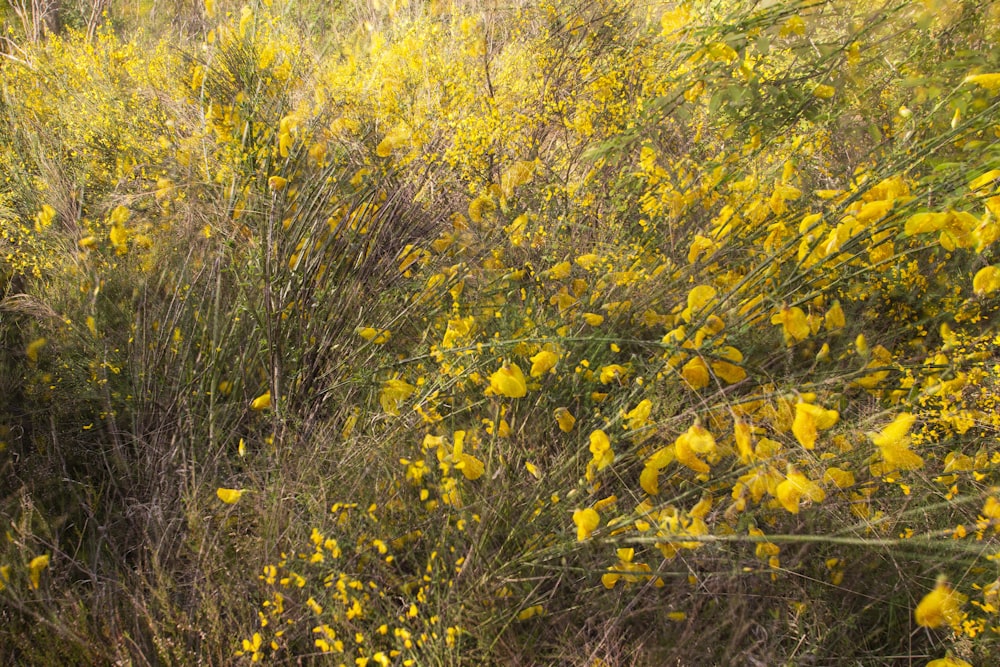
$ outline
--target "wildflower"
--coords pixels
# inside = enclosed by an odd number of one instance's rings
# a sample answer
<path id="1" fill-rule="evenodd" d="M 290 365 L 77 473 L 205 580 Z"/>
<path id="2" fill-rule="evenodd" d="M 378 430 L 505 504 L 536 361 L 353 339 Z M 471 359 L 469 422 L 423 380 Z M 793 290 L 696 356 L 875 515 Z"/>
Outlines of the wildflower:
<path id="1" fill-rule="evenodd" d="M 234 504 L 239 501 L 245 491 L 241 489 L 217 488 L 217 497 L 223 502 L 227 504 Z"/>
<path id="2" fill-rule="evenodd" d="M 611 447 L 610 439 L 603 430 L 598 429 L 592 432 L 589 439 L 590 441 L 589 450 L 593 456 L 593 462 L 598 472 L 612 463 L 614 460 L 615 454 Z"/>
<path id="3" fill-rule="evenodd" d="M 611 364 L 600 368 L 600 382 L 606 385 L 616 381 L 620 381 L 629 375 L 628 369 L 618 364 Z"/>
<path id="4" fill-rule="evenodd" d="M 915 416 L 909 413 L 901 413 L 878 434 L 868 434 L 872 441 L 879 449 L 882 455 L 884 462 L 881 468 L 881 474 L 887 474 L 896 470 L 913 470 L 921 468 L 925 462 L 921 457 L 909 449 L 910 439 L 907 434 L 915 420 Z"/>
<path id="5" fill-rule="evenodd" d="M 40 350 L 45 346 L 47 342 L 46 338 L 42 337 L 33 341 L 27 345 L 25 354 L 31 363 L 37 363 L 38 361 Z"/>
<path id="6" fill-rule="evenodd" d="M 557 422 L 560 429 L 564 432 L 569 433 L 574 427 L 576 420 L 574 416 L 564 407 L 559 407 L 554 410 L 553 415 Z"/>
<path id="7" fill-rule="evenodd" d="M 799 511 L 799 502 L 803 497 L 814 502 L 820 502 L 825 499 L 825 492 L 814 482 L 790 467 L 785 480 L 778 484 L 776 491 L 776 496 L 781 504 L 788 512 L 796 515 Z"/>
<path id="8" fill-rule="evenodd" d="M 467 479 L 471 480 L 475 480 L 482 476 L 484 472 L 484 463 L 472 455 L 464 453 L 464 445 L 465 431 L 455 431 L 454 436 L 454 444 L 452 457 L 456 464 L 455 467 L 460 470 Z"/>
<path id="9" fill-rule="evenodd" d="M 393 415 L 399 415 L 399 404 L 408 398 L 416 391 L 416 387 L 401 379 L 395 378 L 389 380 L 384 384 L 379 398 L 381 406 L 386 413 Z"/>
<path id="10" fill-rule="evenodd" d="M 797 307 L 789 308 L 785 307 L 778 313 L 772 316 L 771 323 L 776 325 L 781 324 L 786 344 L 790 346 L 796 341 L 802 341 L 810 335 L 811 330 L 804 312 L 801 308 Z"/>
<path id="11" fill-rule="evenodd" d="M 32 559 L 28 566 L 30 582 L 30 587 L 37 590 L 40 585 L 40 578 L 42 571 L 48 567 L 50 562 L 50 556 L 47 554 L 43 554 Z"/>
<path id="12" fill-rule="evenodd" d="M 839 418 L 839 413 L 835 410 L 826 410 L 819 406 L 800 401 L 796 405 L 796 412 L 792 427 L 793 433 L 800 444 L 806 449 L 813 449 L 819 430 L 827 430 L 836 424 Z"/>
<path id="13" fill-rule="evenodd" d="M 530 377 L 540 377 L 551 370 L 556 364 L 559 358 L 556 353 L 547 350 L 543 350 L 531 357 L 532 365 L 530 372 Z"/>
<path id="14" fill-rule="evenodd" d="M 975 275 L 973 279 L 973 287 L 974 293 L 978 296 L 989 294 L 1000 289 L 1000 265 L 992 265 L 980 269 Z"/>
<path id="15" fill-rule="evenodd" d="M 836 89 L 830 85 L 820 84 L 813 89 L 812 93 L 814 97 L 825 100 L 830 99 L 835 95 Z"/>
<path id="16" fill-rule="evenodd" d="M 599 525 L 600 521 L 600 517 L 596 510 L 589 508 L 573 511 L 573 521 L 577 528 L 577 537 L 578 541 L 585 541 Z"/>
<path id="17" fill-rule="evenodd" d="M 268 391 L 263 394 L 253 399 L 250 406 L 251 410 L 260 411 L 270 409 L 272 404 L 271 397 L 271 392 Z"/>
<path id="18" fill-rule="evenodd" d="M 963 617 L 960 607 L 967 600 L 965 596 L 954 591 L 946 581 L 939 580 L 934 589 L 923 597 L 914 611 L 915 620 L 918 625 L 930 628 L 937 628 L 948 624 L 954 629 L 959 628 Z"/>
<path id="19" fill-rule="evenodd" d="M 495 394 L 511 398 L 519 398 L 525 396 L 527 392 L 526 380 L 520 368 L 515 364 L 505 364 L 490 376 L 490 387 Z"/>
<path id="20" fill-rule="evenodd" d="M 698 424 L 694 424 L 684 433 L 675 440 L 674 447 L 677 461 L 696 472 L 705 474 L 709 473 L 710 469 L 706 462 L 699 458 L 698 455 L 714 455 L 716 451 L 716 443 L 712 434 Z"/>
<path id="21" fill-rule="evenodd" d="M 971 664 L 963 660 L 949 656 L 933 660 L 927 663 L 926 667 L 973 667 Z"/>
<path id="22" fill-rule="evenodd" d="M 699 390 L 709 385 L 710 381 L 710 376 L 708 368 L 704 361 L 701 357 L 694 357 L 687 362 L 681 369 L 681 375 L 690 388 L 694 390 Z"/>
<path id="23" fill-rule="evenodd" d="M 839 301 L 840 300 L 833 302 L 833 304 L 826 313 L 824 317 L 826 328 L 831 331 L 843 328 L 846 324 L 845 316 Z"/>
<path id="24" fill-rule="evenodd" d="M 962 83 L 971 83 L 977 85 L 986 89 L 993 93 L 1000 91 L 1000 73 L 982 73 L 984 74 L 967 75 Z"/>

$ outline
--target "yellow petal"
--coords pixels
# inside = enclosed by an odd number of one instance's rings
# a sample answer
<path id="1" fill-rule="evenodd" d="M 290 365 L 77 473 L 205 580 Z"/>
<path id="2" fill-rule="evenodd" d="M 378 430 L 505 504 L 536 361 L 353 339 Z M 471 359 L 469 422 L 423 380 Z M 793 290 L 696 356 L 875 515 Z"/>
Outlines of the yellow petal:
<path id="1" fill-rule="evenodd" d="M 935 628 L 947 625 L 954 627 L 960 627 L 962 616 L 960 608 L 967 598 L 956 592 L 946 582 L 939 582 L 933 590 L 924 596 L 914 611 L 915 620 L 918 625 L 930 628 Z"/>
<path id="2" fill-rule="evenodd" d="M 962 83 L 971 83 L 982 87 L 994 93 L 1000 90 L 1000 73 L 981 73 L 983 74 L 967 75 Z"/>
<path id="3" fill-rule="evenodd" d="M 271 392 L 268 391 L 263 394 L 255 398 L 251 403 L 250 407 L 252 410 L 259 411 L 270 409 L 271 405 Z"/>
<path id="4" fill-rule="evenodd" d="M 31 588 L 38 589 L 40 585 L 40 578 L 42 571 L 48 567 L 50 562 L 50 556 L 47 554 L 34 557 L 28 565 Z"/>
<path id="5" fill-rule="evenodd" d="M 380 404 L 385 412 L 394 415 L 399 415 L 399 404 L 408 398 L 416 391 L 416 387 L 403 380 L 398 378 L 394 378 L 385 382 L 379 396 Z"/>
<path id="6" fill-rule="evenodd" d="M 973 279 L 973 290 L 976 295 L 982 295 L 989 294 L 1000 289 L 1000 265 L 992 265 L 979 270 L 975 275 Z"/>
<path id="7" fill-rule="evenodd" d="M 831 331 L 843 328 L 846 324 L 846 319 L 839 300 L 834 302 L 824 316 L 826 328 Z"/>
<path id="8" fill-rule="evenodd" d="M 33 341 L 27 345 L 25 354 L 32 363 L 37 363 L 40 350 L 47 344 L 47 340 L 43 337 Z"/>
<path id="9" fill-rule="evenodd" d="M 675 452 L 677 461 L 698 473 L 709 473 L 710 469 L 706 462 L 698 458 L 698 454 L 714 454 L 716 450 L 716 444 L 713 436 L 701 426 L 694 424 L 686 432 L 677 438 L 674 444 Z"/>
<path id="10" fill-rule="evenodd" d="M 710 375 L 707 367 L 703 359 L 699 357 L 694 357 L 687 362 L 681 369 L 681 375 L 690 387 L 695 390 L 699 390 L 709 385 L 710 379 Z"/>
<path id="11" fill-rule="evenodd" d="M 503 396 L 511 398 L 519 398 L 525 396 L 527 392 L 526 382 L 522 370 L 515 364 L 506 364 L 492 374 L 490 378 L 490 386 L 494 393 Z"/>
<path id="12" fill-rule="evenodd" d="M 971 664 L 961 659 L 949 656 L 947 657 L 934 660 L 927 663 L 926 667 L 974 667 Z"/>
<path id="13" fill-rule="evenodd" d="M 577 537 L 578 541 L 585 541 L 599 525 L 600 521 L 600 516 L 593 508 L 587 508 L 582 510 L 575 510 L 573 513 L 573 521 L 577 528 Z"/>
<path id="14" fill-rule="evenodd" d="M 217 488 L 217 497 L 223 502 L 227 504 L 233 504 L 239 501 L 244 492 L 243 490 L 224 488 Z"/>
<path id="15" fill-rule="evenodd" d="M 872 442 L 879 447 L 896 446 L 909 443 L 907 438 L 904 443 L 904 439 L 915 421 L 915 415 L 908 413 L 901 413 L 879 433 L 872 436 Z"/>
<path id="16" fill-rule="evenodd" d="M 550 351 L 542 350 L 530 358 L 532 365 L 530 372 L 530 377 L 540 377 L 554 368 L 559 359 L 558 355 Z"/>
<path id="17" fill-rule="evenodd" d="M 553 414 L 560 428 L 564 432 L 569 433 L 574 427 L 576 421 L 575 417 L 565 408 L 561 407 L 555 409 Z"/>
<path id="18" fill-rule="evenodd" d="M 647 464 L 640 474 L 639 484 L 643 490 L 650 495 L 657 495 L 659 491 L 658 482 L 660 469 Z"/>

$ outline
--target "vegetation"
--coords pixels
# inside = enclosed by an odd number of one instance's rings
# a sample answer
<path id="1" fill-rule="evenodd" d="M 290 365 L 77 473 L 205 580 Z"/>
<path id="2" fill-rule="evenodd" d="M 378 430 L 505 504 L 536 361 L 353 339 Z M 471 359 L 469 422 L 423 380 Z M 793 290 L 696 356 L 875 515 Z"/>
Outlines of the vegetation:
<path id="1" fill-rule="evenodd" d="M 505 3 L 379 0 L 178 3 L 174 15 L 145 2 L 7 2 L 0 105 L 0 516 L 0 660 L 6 664 L 220 664 L 257 662 L 360 665 L 559 664 L 732 664 L 986 665 L 1000 648 L 1000 256 L 1000 4 L 957 0 L 895 1 L 817 0 L 662 2 L 552 0 Z"/>

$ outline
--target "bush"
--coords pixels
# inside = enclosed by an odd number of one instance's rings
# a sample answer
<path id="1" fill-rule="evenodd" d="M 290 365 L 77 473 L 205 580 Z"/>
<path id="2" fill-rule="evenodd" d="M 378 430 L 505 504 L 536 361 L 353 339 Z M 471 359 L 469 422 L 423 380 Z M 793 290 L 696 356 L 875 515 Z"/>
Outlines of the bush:
<path id="1" fill-rule="evenodd" d="M 2 325 L 3 512 L 8 538 L 0 552 L 4 626 L 0 652 L 10 662 L 317 661 L 332 652 L 347 664 L 723 664 L 736 655 L 767 664 L 987 659 L 995 649 L 997 602 L 996 369 L 998 196 L 996 11 L 955 2 L 939 10 L 834 2 L 643 5 L 558 1 L 501 8 L 423 3 L 357 4 L 317 17 L 269 3 L 181 18 L 207 29 L 180 51 L 103 31 L 53 37 L 4 62 Z M 336 26 L 336 45 L 309 32 L 317 25 Z"/>

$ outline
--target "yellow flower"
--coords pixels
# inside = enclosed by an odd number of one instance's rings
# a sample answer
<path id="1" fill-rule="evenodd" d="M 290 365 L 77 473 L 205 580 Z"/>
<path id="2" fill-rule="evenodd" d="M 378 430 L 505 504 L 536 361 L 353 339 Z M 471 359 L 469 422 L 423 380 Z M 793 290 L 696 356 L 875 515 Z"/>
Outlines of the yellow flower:
<path id="1" fill-rule="evenodd" d="M 694 390 L 698 390 L 707 386 L 710 382 L 710 376 L 708 368 L 702 358 L 698 357 L 694 357 L 687 362 L 681 369 L 681 375 L 688 385 Z"/>
<path id="2" fill-rule="evenodd" d="M 40 350 L 45 346 L 47 342 L 46 338 L 42 337 L 33 341 L 27 345 L 25 354 L 32 363 L 37 363 Z"/>
<path id="3" fill-rule="evenodd" d="M 559 426 L 560 430 L 567 433 L 571 432 L 574 427 L 576 420 L 574 416 L 564 407 L 559 407 L 554 410 L 553 414 Z"/>
<path id="4" fill-rule="evenodd" d="M 386 343 L 391 338 L 391 332 L 385 329 L 381 330 L 370 327 L 358 327 L 355 332 L 364 339 L 378 345 Z"/>
<path id="5" fill-rule="evenodd" d="M 694 424 L 684 433 L 677 438 L 674 444 L 675 453 L 677 461 L 694 471 L 700 473 L 709 473 L 710 469 L 706 462 L 698 458 L 698 455 L 714 455 L 716 451 L 716 443 L 712 434 L 698 424 Z"/>
<path id="6" fill-rule="evenodd" d="M 728 383 L 733 384 L 741 381 L 747 377 L 746 371 L 737 364 L 743 361 L 743 355 L 737 348 L 730 346 L 722 346 L 717 350 L 716 354 L 727 361 L 717 360 L 711 362 L 712 369 L 718 377 Z"/>
<path id="7" fill-rule="evenodd" d="M 600 471 L 614 461 L 615 454 L 611 447 L 610 439 L 603 430 L 599 429 L 592 432 L 589 438 L 590 442 L 589 449 L 593 456 L 593 460 L 596 470 Z"/>
<path id="8" fill-rule="evenodd" d="M 586 323 L 591 326 L 599 326 L 603 323 L 604 319 L 602 315 L 594 313 L 587 312 L 582 315 Z"/>
<path id="9" fill-rule="evenodd" d="M 627 377 L 629 373 L 628 369 L 618 364 L 611 364 L 600 368 L 600 382 L 606 385 L 618 381 L 618 382 Z"/>
<path id="10" fill-rule="evenodd" d="M 789 308 L 785 307 L 778 313 L 772 316 L 771 323 L 782 325 L 785 341 L 787 345 L 792 345 L 795 341 L 799 341 L 803 340 L 809 336 L 811 331 L 807 318 L 803 310 L 798 307 Z"/>
<path id="11" fill-rule="evenodd" d="M 825 325 L 827 329 L 832 331 L 842 328 L 846 325 L 846 319 L 839 300 L 834 302 L 825 315 Z"/>
<path id="12" fill-rule="evenodd" d="M 464 453 L 463 449 L 464 443 L 465 431 L 455 431 L 454 436 L 454 442 L 452 458 L 455 462 L 455 467 L 460 470 L 468 480 L 475 480 L 482 476 L 484 472 L 484 463 L 472 455 Z"/>
<path id="13" fill-rule="evenodd" d="M 839 418 L 839 413 L 834 410 L 827 410 L 819 406 L 800 401 L 796 405 L 796 412 L 792 427 L 793 433 L 800 444 L 806 449 L 813 450 L 819 430 L 826 430 L 836 424 Z"/>
<path id="14" fill-rule="evenodd" d="M 48 567 L 50 562 L 50 556 L 47 554 L 43 554 L 32 559 L 28 566 L 30 582 L 30 587 L 37 590 L 40 585 L 40 578 L 42 571 Z"/>
<path id="15" fill-rule="evenodd" d="M 691 322 L 693 317 L 697 315 L 706 309 L 714 305 L 717 292 L 714 287 L 707 285 L 699 285 L 691 289 L 687 296 L 687 303 L 686 307 L 681 313 L 682 318 L 687 322 Z"/>
<path id="16" fill-rule="evenodd" d="M 925 462 L 920 456 L 910 450 L 910 439 L 907 434 L 915 420 L 915 416 L 909 413 L 901 413 L 878 434 L 869 434 L 874 444 L 880 449 L 884 462 L 881 468 L 881 474 L 887 474 L 896 470 L 913 470 L 921 468 Z"/>
<path id="17" fill-rule="evenodd" d="M 836 91 L 834 87 L 824 84 L 820 84 L 815 87 L 812 92 L 812 95 L 820 99 L 831 99 L 835 95 Z"/>
<path id="18" fill-rule="evenodd" d="M 259 411 L 270 409 L 272 404 L 271 399 L 271 392 L 269 391 L 255 398 L 251 403 L 250 407 L 252 410 Z"/>
<path id="19" fill-rule="evenodd" d="M 793 469 L 789 469 L 785 480 L 778 484 L 776 491 L 776 496 L 781 504 L 788 512 L 796 515 L 799 511 L 799 500 L 804 497 L 815 502 L 820 502 L 825 499 L 825 493 L 819 485 Z"/>
<path id="20" fill-rule="evenodd" d="M 573 513 L 573 521 L 577 528 L 577 537 L 578 541 L 585 541 L 599 525 L 600 521 L 600 516 L 593 508 L 587 508 L 582 510 L 575 510 Z"/>
<path id="21" fill-rule="evenodd" d="M 987 89 L 992 93 L 996 93 L 1000 88 L 1000 73 L 982 73 L 984 74 L 967 75 L 962 83 L 971 83 Z"/>
<path id="22" fill-rule="evenodd" d="M 272 176 L 268 179 L 268 185 L 271 190 L 275 191 L 279 191 L 284 190 L 288 182 L 286 178 L 276 175 Z"/>
<path id="23" fill-rule="evenodd" d="M 416 391 L 416 387 L 401 379 L 395 378 L 387 381 L 383 386 L 379 399 L 383 410 L 389 414 L 395 415 L 399 415 L 399 404 L 408 398 Z"/>
<path id="24" fill-rule="evenodd" d="M 974 667 L 971 664 L 963 660 L 949 656 L 930 661 L 925 667 Z"/>
<path id="25" fill-rule="evenodd" d="M 823 479 L 823 483 L 832 484 L 842 489 L 853 486 L 856 482 L 854 474 L 850 471 L 841 469 L 836 467 L 830 467 L 824 472 Z"/>
<path id="26" fill-rule="evenodd" d="M 524 621 L 544 613 L 544 609 L 542 605 L 533 605 L 521 610 L 517 615 L 517 619 L 520 621 Z"/>
<path id="27" fill-rule="evenodd" d="M 955 592 L 947 582 L 939 580 L 935 588 L 923 597 L 914 612 L 915 622 L 922 627 L 937 628 L 948 624 L 954 629 L 960 628 L 964 615 L 959 609 L 966 600 L 966 596 Z"/>
<path id="28" fill-rule="evenodd" d="M 542 350 L 530 358 L 532 365 L 530 372 L 530 377 L 540 377 L 551 370 L 557 363 L 559 358 L 556 353 L 546 350 Z"/>
<path id="29" fill-rule="evenodd" d="M 629 430 L 633 430 L 644 427 L 648 423 L 652 408 L 652 402 L 648 399 L 644 399 L 632 410 L 625 414 L 626 425 Z"/>
<path id="30" fill-rule="evenodd" d="M 223 502 L 227 504 L 234 504 L 239 501 L 244 492 L 243 490 L 224 488 L 217 488 L 217 497 Z"/>
<path id="31" fill-rule="evenodd" d="M 526 380 L 520 368 L 515 364 L 505 364 L 490 376 L 490 387 L 494 393 L 510 398 L 519 398 L 525 396 L 527 392 Z"/>
<path id="32" fill-rule="evenodd" d="M 980 269 L 975 275 L 973 279 L 973 290 L 976 295 L 984 295 L 989 294 L 1000 289 L 1000 265 L 992 265 Z"/>

